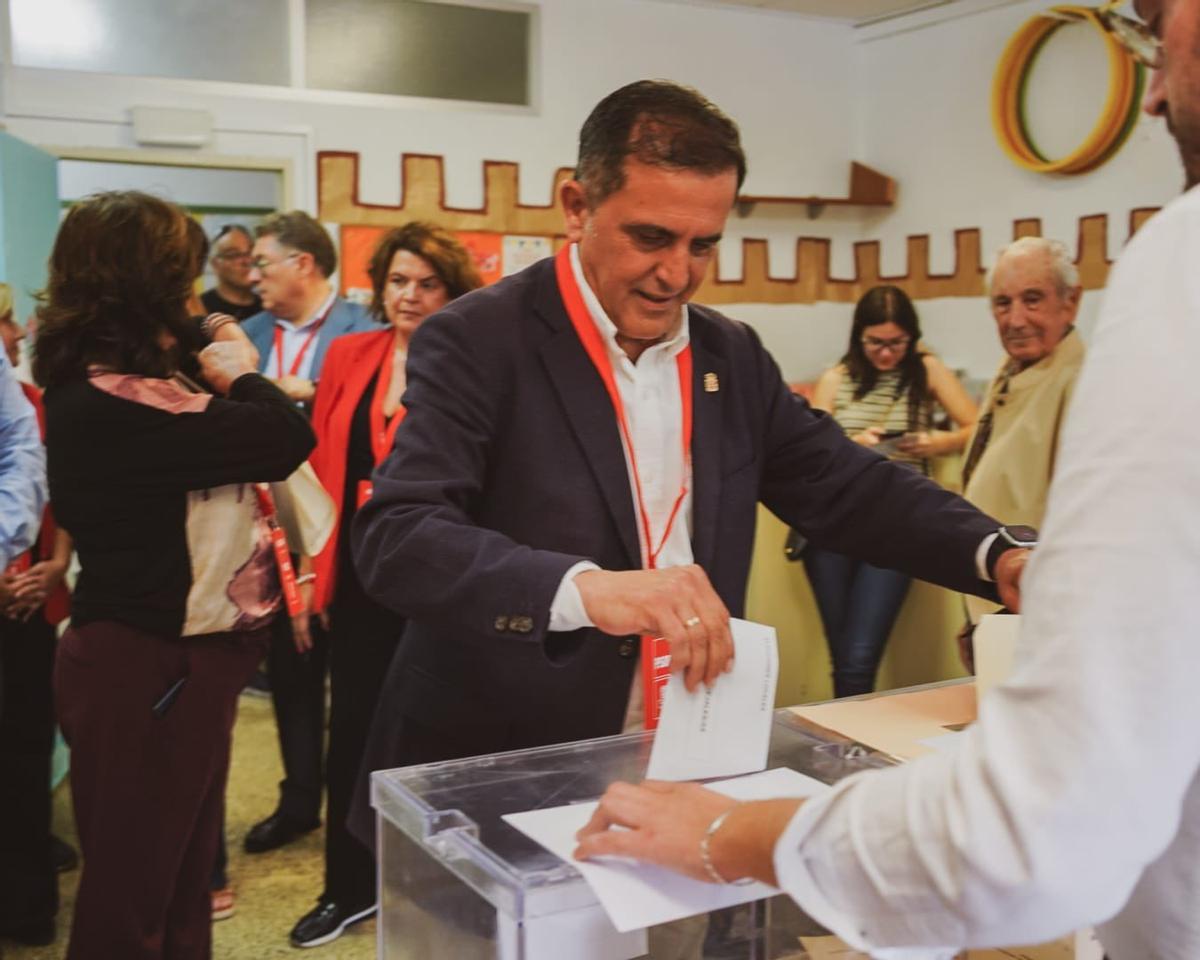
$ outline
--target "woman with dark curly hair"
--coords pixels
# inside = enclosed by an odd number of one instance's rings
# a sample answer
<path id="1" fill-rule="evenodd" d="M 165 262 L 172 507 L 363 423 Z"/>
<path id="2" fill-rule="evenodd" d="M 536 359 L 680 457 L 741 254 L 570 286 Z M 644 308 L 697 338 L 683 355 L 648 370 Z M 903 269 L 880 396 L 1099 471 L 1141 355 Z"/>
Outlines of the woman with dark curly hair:
<path id="1" fill-rule="evenodd" d="M 403 629 L 403 620 L 365 595 L 354 570 L 348 539 L 353 515 L 370 494 L 370 475 L 391 449 L 392 439 L 405 411 L 400 402 L 405 383 L 405 361 L 409 339 L 425 317 L 482 283 L 468 251 L 448 232 L 430 224 L 412 221 L 383 235 L 368 266 L 373 288 L 372 313 L 385 325 L 382 330 L 341 336 L 330 345 L 315 400 L 312 423 L 319 442 L 310 462 L 337 506 L 340 526 L 313 565 L 317 576 L 312 610 L 328 617 L 330 630 L 331 713 L 326 773 L 328 796 L 326 835 L 325 886 L 316 906 L 296 923 L 289 940 L 296 946 L 314 946 L 337 938 L 350 924 L 369 916 L 375 911 L 375 864 L 372 856 L 346 829 L 345 821 L 380 688 Z"/>
<path id="2" fill-rule="evenodd" d="M 921 346 L 919 319 L 911 300 L 900 288 L 888 285 L 871 288 L 856 305 L 847 351 L 839 364 L 826 371 L 817 383 L 812 406 L 830 413 L 851 439 L 928 475 L 931 457 L 961 451 L 977 417 L 977 408 L 951 370 Z M 811 546 L 802 555 L 820 612 L 833 665 L 834 694 L 837 698 L 871 692 L 890 632 L 912 580 L 909 576 Z M 953 431 L 933 430 L 934 404 L 943 406 L 957 426 Z"/>
<path id="3" fill-rule="evenodd" d="M 55 667 L 55 697 L 59 721 L 72 750 L 71 790 L 84 860 L 67 957 L 71 960 L 189 960 L 211 956 L 210 872 L 213 862 L 237 695 L 267 648 L 267 625 L 280 606 L 280 582 L 272 545 L 269 502 L 259 497 L 260 482 L 283 480 L 304 462 L 314 442 L 303 413 L 257 372 L 253 349 L 231 318 L 209 317 L 206 334 L 214 341 L 197 355 L 198 372 L 219 397 L 202 392 L 177 373 L 184 350 L 197 333 L 186 306 L 199 265 L 184 212 L 160 199 L 132 191 L 93 196 L 70 209 L 56 238 L 41 306 L 33 373 L 46 390 L 49 481 L 58 520 L 74 540 L 81 568 Z"/>

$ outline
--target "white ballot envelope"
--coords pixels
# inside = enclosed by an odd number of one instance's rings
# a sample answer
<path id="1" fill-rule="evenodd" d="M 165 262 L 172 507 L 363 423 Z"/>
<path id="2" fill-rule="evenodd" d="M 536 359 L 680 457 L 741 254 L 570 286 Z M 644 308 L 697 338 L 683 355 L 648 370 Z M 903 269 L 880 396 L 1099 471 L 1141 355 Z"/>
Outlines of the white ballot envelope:
<path id="1" fill-rule="evenodd" d="M 1021 619 L 1020 615 L 984 615 L 975 629 L 973 640 L 977 695 L 980 701 L 989 690 L 1005 681 L 1012 671 L 1015 649 L 1020 631 Z"/>
<path id="2" fill-rule="evenodd" d="M 688 878 L 667 869 L 622 858 L 605 858 L 588 862 L 573 860 L 577 833 L 590 819 L 598 803 L 592 802 L 504 815 L 503 819 L 580 871 L 618 931 L 624 933 L 772 896 L 780 891 L 764 883 L 720 886 Z M 815 796 L 830 789 L 824 783 L 786 768 L 781 768 L 707 785 L 712 789 L 740 800 Z"/>
<path id="3" fill-rule="evenodd" d="M 681 671 L 673 673 L 664 693 L 662 707 L 646 776 L 650 779 L 679 781 L 733 776 L 766 768 L 778 673 L 778 653 L 776 633 L 772 627 L 732 618 L 730 624 L 734 648 L 734 670 L 718 677 L 712 688 L 701 685 L 691 694 L 685 688 Z"/>

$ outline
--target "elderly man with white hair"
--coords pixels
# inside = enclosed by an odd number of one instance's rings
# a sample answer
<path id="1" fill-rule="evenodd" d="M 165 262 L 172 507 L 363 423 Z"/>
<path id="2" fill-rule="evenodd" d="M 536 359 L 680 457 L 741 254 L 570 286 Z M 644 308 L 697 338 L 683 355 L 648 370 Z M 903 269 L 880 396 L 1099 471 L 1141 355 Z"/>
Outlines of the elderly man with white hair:
<path id="1" fill-rule="evenodd" d="M 1009 525 L 1041 526 L 1062 432 L 1075 383 L 1084 362 L 1084 346 L 1074 327 L 1081 294 L 1078 272 L 1063 243 L 1039 237 L 1024 237 L 1001 250 L 990 274 L 989 301 L 1006 356 L 990 385 L 964 461 L 963 476 L 964 496 L 983 511 L 1006 519 Z M 993 603 L 973 597 L 965 599 L 970 622 L 998 608 Z"/>

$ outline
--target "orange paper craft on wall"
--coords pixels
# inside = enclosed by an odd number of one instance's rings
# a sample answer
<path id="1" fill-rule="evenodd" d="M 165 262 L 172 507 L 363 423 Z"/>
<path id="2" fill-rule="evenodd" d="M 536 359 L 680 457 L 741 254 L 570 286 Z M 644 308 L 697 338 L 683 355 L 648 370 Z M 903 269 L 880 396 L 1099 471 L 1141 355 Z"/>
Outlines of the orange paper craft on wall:
<path id="1" fill-rule="evenodd" d="M 341 294 L 347 295 L 354 289 L 365 290 L 369 296 L 373 288 L 367 266 L 380 237 L 385 233 L 385 228 L 372 226 L 342 226 L 341 231 Z"/>
<path id="2" fill-rule="evenodd" d="M 498 233 L 482 232 L 463 232 L 455 234 L 471 254 L 477 269 L 485 285 L 490 285 L 503 277 L 503 262 L 502 251 L 503 235 Z"/>

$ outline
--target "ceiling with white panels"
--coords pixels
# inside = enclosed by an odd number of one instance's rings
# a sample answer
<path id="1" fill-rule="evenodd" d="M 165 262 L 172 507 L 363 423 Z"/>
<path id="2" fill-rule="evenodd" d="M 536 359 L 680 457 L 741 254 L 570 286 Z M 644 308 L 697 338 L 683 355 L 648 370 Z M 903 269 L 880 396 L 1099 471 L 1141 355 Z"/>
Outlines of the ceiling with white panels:
<path id="1" fill-rule="evenodd" d="M 861 24 L 932 7 L 947 5 L 957 0 L 681 0 L 687 2 L 773 9 L 856 24 Z"/>

